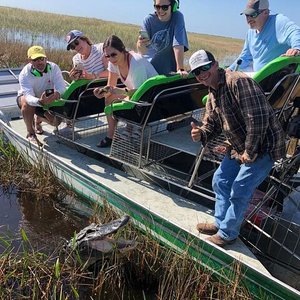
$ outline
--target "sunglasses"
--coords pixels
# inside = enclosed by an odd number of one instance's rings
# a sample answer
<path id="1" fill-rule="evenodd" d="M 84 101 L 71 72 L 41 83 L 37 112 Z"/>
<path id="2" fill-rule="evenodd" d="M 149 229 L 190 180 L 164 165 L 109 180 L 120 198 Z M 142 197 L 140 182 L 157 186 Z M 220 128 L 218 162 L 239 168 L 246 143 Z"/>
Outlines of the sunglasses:
<path id="1" fill-rule="evenodd" d="M 77 38 L 75 41 L 71 43 L 69 48 L 72 50 L 75 50 L 76 46 L 80 45 L 79 44 L 79 40 Z"/>
<path id="2" fill-rule="evenodd" d="M 45 57 L 39 57 L 31 60 L 34 62 L 40 62 L 38 61 L 43 62 L 45 59 Z"/>
<path id="3" fill-rule="evenodd" d="M 257 11 L 252 14 L 245 14 L 246 17 L 257 18 L 263 11 L 262 9 L 261 11 Z"/>
<path id="4" fill-rule="evenodd" d="M 170 5 L 171 7 L 171 4 L 170 4 L 166 5 L 154 5 L 155 10 L 159 11 L 157 10 L 162 9 L 163 11 L 167 11 Z"/>
<path id="5" fill-rule="evenodd" d="M 196 75 L 194 76 L 199 76 L 201 72 L 204 72 L 210 70 L 212 66 L 212 63 L 210 63 L 199 67 L 192 71 L 192 74 Z"/>
<path id="6" fill-rule="evenodd" d="M 105 58 L 113 58 L 117 56 L 119 54 L 115 53 L 111 53 L 110 55 L 105 55 Z"/>

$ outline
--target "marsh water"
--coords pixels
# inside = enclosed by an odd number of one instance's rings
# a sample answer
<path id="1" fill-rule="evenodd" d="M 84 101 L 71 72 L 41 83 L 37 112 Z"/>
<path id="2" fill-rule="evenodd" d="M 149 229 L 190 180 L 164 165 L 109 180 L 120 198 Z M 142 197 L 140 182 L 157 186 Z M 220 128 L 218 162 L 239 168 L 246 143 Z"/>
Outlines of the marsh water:
<path id="1" fill-rule="evenodd" d="M 88 225 L 88 221 L 91 211 L 88 207 L 83 205 L 78 201 L 70 197 L 67 197 L 61 201 L 37 199 L 34 195 L 19 191 L 12 187 L 5 191 L 0 186 L 0 233 L 9 236 L 16 248 L 18 247 L 20 239 L 20 228 L 24 229 L 32 245 L 36 249 L 44 249 L 45 252 L 51 252 L 59 244 L 66 240 L 68 240 L 73 236 L 75 231 L 78 232 L 83 228 Z M 3 250 L 0 247 L 0 252 Z"/>

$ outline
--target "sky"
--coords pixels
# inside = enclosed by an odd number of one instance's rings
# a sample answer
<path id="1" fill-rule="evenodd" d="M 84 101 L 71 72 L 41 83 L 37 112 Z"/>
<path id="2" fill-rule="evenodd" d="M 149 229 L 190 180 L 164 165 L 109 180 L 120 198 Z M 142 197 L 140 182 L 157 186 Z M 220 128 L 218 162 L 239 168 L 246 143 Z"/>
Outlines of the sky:
<path id="1" fill-rule="evenodd" d="M 137 25 L 141 25 L 144 17 L 151 12 L 153 12 L 153 0 L 129 0 L 125 1 L 119 0 L 88 0 L 84 1 L 76 0 L 50 0 L 46 1 L 40 0 L 0 0 L 0 6 L 6 6 L 57 13 L 75 16 L 90 17 L 123 23 L 128 23 Z M 180 11 L 184 14 L 186 27 L 187 31 L 206 34 L 238 38 L 244 39 L 248 27 L 244 16 L 239 14 L 246 6 L 247 0 L 180 0 Z M 282 13 L 300 26 L 300 0 L 269 0 L 271 13 Z"/>

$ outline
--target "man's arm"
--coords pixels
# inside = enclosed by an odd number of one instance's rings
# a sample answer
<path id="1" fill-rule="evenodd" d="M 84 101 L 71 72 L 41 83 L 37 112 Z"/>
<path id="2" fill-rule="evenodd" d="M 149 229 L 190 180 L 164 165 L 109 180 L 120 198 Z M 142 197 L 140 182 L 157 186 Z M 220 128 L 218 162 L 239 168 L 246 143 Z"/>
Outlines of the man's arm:
<path id="1" fill-rule="evenodd" d="M 239 67 L 240 70 L 249 71 L 252 71 L 253 58 L 249 47 L 248 37 L 247 37 L 244 43 L 244 46 L 239 56 L 238 57 L 229 67 L 230 70 L 235 70 L 237 65 L 238 60 L 241 59 L 242 61 Z M 251 67 L 251 70 L 250 69 Z"/>

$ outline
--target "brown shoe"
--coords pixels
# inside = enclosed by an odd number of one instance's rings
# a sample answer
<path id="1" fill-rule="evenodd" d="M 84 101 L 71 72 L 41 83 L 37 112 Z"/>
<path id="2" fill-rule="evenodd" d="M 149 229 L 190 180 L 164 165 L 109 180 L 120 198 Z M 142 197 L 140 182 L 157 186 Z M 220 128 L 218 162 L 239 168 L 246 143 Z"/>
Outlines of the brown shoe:
<path id="1" fill-rule="evenodd" d="M 233 244 L 236 240 L 237 239 L 231 240 L 226 240 L 222 238 L 217 234 L 215 234 L 211 236 L 206 239 L 207 240 L 221 247 L 223 247 L 227 245 Z"/>
<path id="2" fill-rule="evenodd" d="M 217 233 L 218 232 L 218 228 L 214 225 L 216 224 L 210 223 L 198 223 L 196 227 L 199 232 L 205 234 L 212 235 Z"/>

